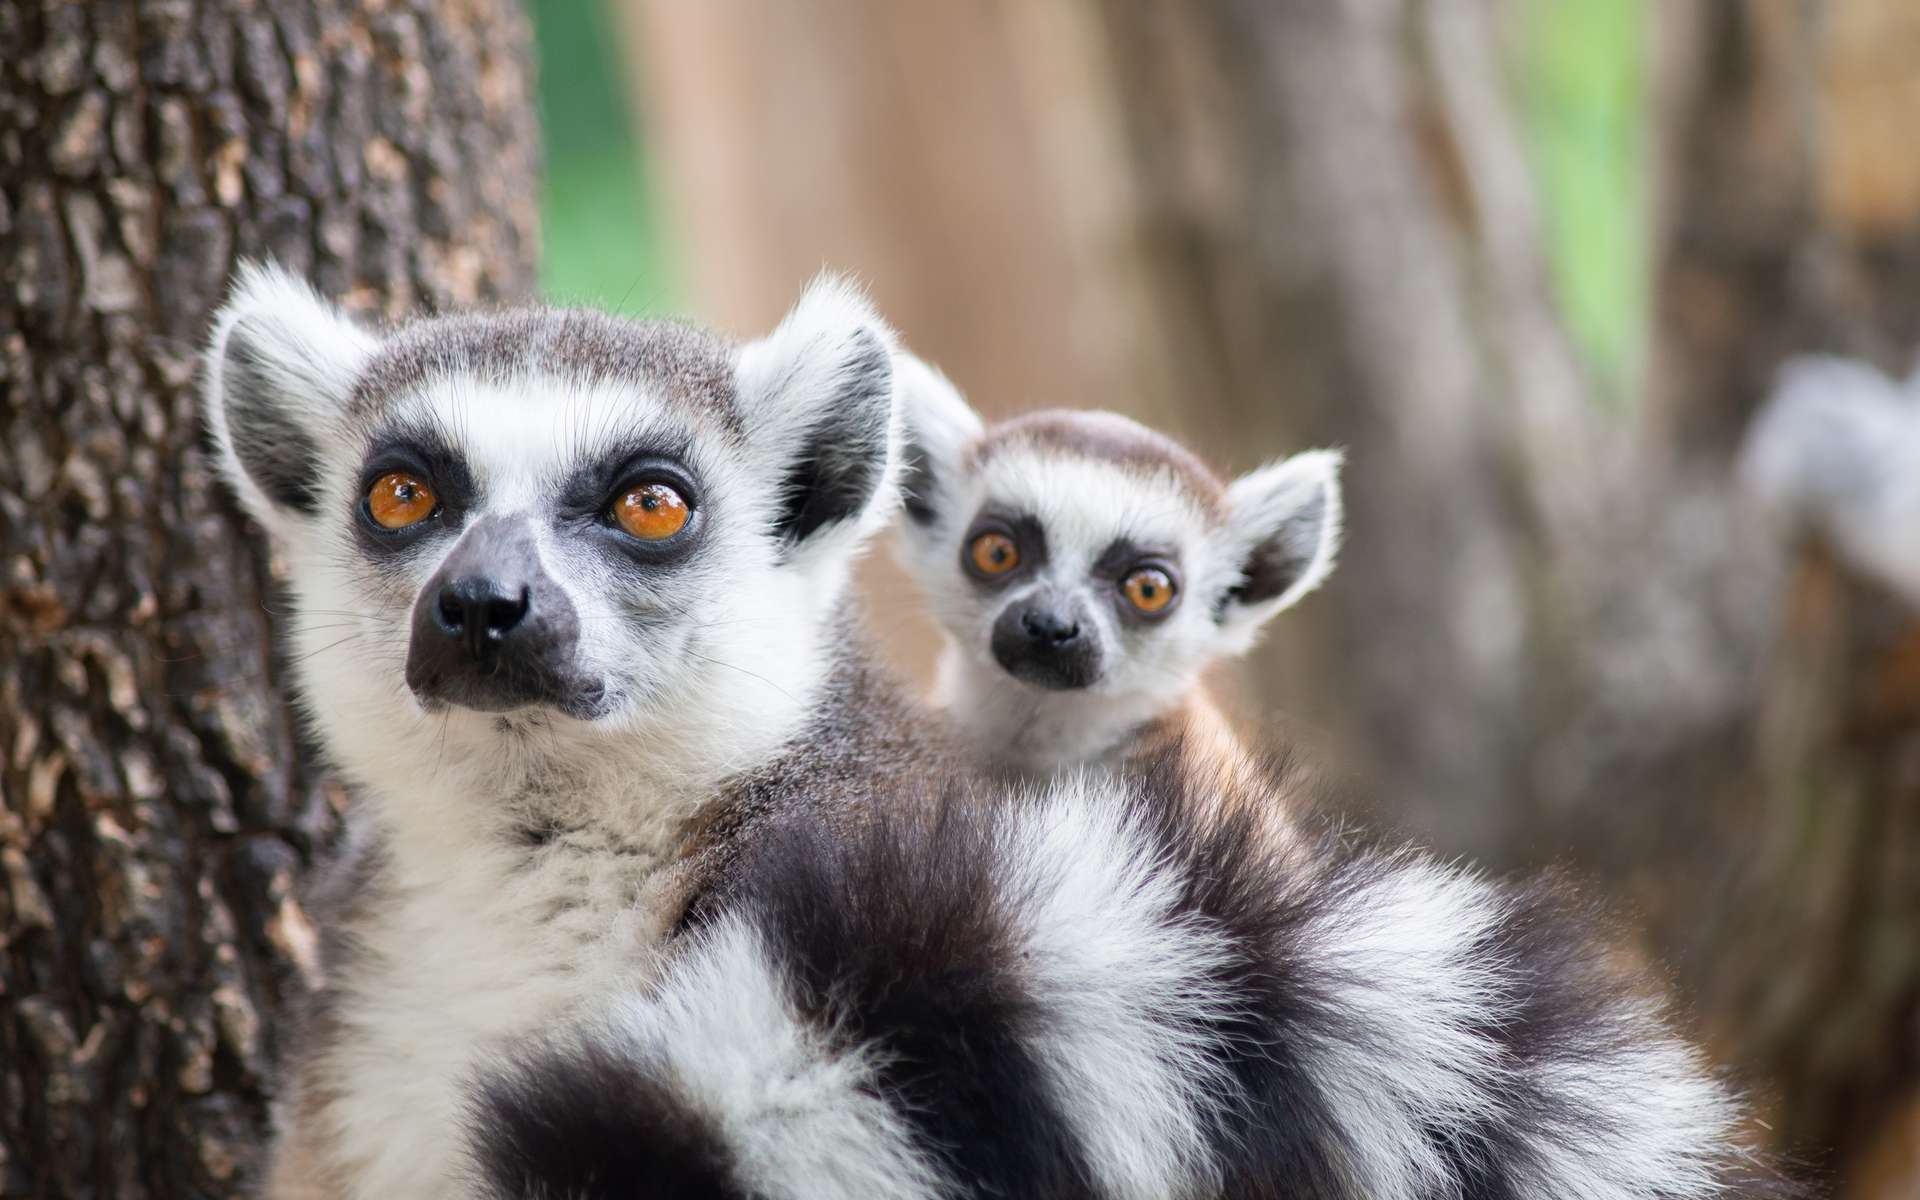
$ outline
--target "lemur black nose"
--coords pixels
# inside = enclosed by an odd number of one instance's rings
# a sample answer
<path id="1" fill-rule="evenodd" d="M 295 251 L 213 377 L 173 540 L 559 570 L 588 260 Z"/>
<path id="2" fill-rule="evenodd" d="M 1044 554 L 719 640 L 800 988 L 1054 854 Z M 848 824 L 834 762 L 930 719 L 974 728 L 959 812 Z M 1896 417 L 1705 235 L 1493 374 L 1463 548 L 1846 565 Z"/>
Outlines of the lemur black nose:
<path id="1" fill-rule="evenodd" d="M 1050 645 L 1061 645 L 1071 642 L 1079 636 L 1080 628 L 1077 622 L 1069 620 L 1050 610 L 1044 609 L 1028 609 L 1021 614 L 1022 627 L 1029 637 L 1037 642 Z"/>
<path id="2" fill-rule="evenodd" d="M 1076 597 L 1066 594 L 1053 597 L 1040 596 L 1007 605 L 995 620 L 989 642 L 990 652 L 1001 667 L 1019 680 L 1049 690 L 1068 690 L 1092 686 L 1101 678 L 1104 658 L 1100 628 Z"/>
<path id="3" fill-rule="evenodd" d="M 580 664 L 580 621 L 565 588 L 542 567 L 533 521 L 524 517 L 486 516 L 475 521 L 447 554 L 437 574 L 421 588 L 413 607 L 405 676 L 409 689 L 429 709 L 447 705 L 491 714 L 541 704 L 577 716 L 596 716 L 605 697 L 603 679 Z"/>
<path id="4" fill-rule="evenodd" d="M 524 620 L 530 610 L 530 591 L 526 588 L 510 589 L 496 580 L 482 576 L 464 576 L 450 581 L 441 588 L 432 609 L 436 627 L 449 637 L 462 641 L 468 653 L 477 658 L 486 656 Z"/>

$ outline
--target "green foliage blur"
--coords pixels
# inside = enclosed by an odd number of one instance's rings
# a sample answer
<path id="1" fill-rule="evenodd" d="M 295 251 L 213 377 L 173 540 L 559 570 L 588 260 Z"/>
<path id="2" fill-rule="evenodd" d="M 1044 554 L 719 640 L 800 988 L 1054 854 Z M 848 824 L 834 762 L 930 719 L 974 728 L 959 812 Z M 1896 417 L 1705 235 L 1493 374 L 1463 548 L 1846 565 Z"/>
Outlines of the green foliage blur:
<path id="1" fill-rule="evenodd" d="M 541 287 L 546 297 L 559 302 L 588 304 L 633 315 L 675 311 L 680 294 L 668 255 L 656 201 L 649 183 L 619 43 L 605 4 L 592 0 L 532 0 L 530 7 L 538 44 L 539 89 L 546 156 Z"/>
<path id="2" fill-rule="evenodd" d="M 1647 352 L 1650 278 L 1647 181 L 1648 127 L 1646 64 L 1648 39 L 1645 0 L 1528 0 L 1520 8 L 1516 85 L 1529 153 L 1542 196 L 1542 218 L 1558 299 L 1577 346 L 1604 395 L 1618 404 L 1630 403 L 1640 390 Z"/>
<path id="3" fill-rule="evenodd" d="M 1646 205 L 1645 0 L 1526 0 L 1515 9 L 1519 18 L 1514 77 L 1528 150 L 1541 191 L 1543 219 L 1557 295 L 1579 350 L 1605 395 L 1621 404 L 1637 393 L 1645 365 L 1650 271 Z M 683 297 L 649 179 L 620 47 L 606 5 L 596 0 L 531 0 L 539 50 L 540 90 L 547 157 L 542 288 L 551 299 L 597 305 L 635 314 L 673 311 Z"/>

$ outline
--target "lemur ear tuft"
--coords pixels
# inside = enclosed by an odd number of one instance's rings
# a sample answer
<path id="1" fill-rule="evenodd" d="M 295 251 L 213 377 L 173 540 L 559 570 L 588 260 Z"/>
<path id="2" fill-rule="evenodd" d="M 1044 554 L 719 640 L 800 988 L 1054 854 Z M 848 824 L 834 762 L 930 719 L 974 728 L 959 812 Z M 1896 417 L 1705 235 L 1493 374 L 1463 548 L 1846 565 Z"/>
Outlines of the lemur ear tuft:
<path id="1" fill-rule="evenodd" d="M 343 316 L 300 279 L 272 264 L 241 264 L 229 300 L 217 313 L 204 365 L 206 418 L 220 455 L 222 471 L 252 514 L 269 528 L 285 531 L 290 521 L 318 512 L 322 443 L 334 429 L 357 374 L 376 345 L 374 337 Z"/>
<path id="2" fill-rule="evenodd" d="M 905 433 L 902 484 L 905 511 L 915 525 L 933 525 L 946 498 L 943 493 L 959 477 L 965 455 L 985 430 L 982 421 L 943 373 L 905 350 L 896 354 L 895 365 Z"/>
<path id="3" fill-rule="evenodd" d="M 816 279 L 772 334 L 743 348 L 737 370 L 737 384 L 749 436 L 770 468 L 784 480 L 775 532 L 795 549 L 845 539 L 855 544 L 889 518 L 894 496 L 893 478 L 899 440 L 899 418 L 894 399 L 894 335 L 857 286 L 829 274 Z"/>
<path id="4" fill-rule="evenodd" d="M 1320 585 L 1332 570 L 1340 539 L 1342 514 L 1339 474 L 1343 459 L 1339 452 L 1322 450 L 1301 453 L 1236 479 L 1228 488 L 1228 545 L 1240 563 L 1240 580 L 1227 591 L 1218 609 L 1221 626 L 1249 643 L 1266 621 Z"/>

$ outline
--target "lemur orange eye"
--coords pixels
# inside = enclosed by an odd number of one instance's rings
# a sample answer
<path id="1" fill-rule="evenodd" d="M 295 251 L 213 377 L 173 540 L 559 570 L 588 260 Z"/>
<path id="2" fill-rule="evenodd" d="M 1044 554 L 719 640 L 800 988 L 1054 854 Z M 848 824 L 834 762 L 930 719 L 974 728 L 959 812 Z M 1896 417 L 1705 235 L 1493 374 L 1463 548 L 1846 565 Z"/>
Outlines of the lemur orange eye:
<path id="1" fill-rule="evenodd" d="M 667 483 L 651 482 L 629 489 L 615 501 L 611 515 L 628 534 L 645 541 L 661 541 L 671 537 L 685 527 L 690 517 L 689 507 L 680 493 Z"/>
<path id="2" fill-rule="evenodd" d="M 401 470 L 384 474 L 375 482 L 367 497 L 370 514 L 379 525 L 390 530 L 398 530 L 414 525 L 432 515 L 438 506 L 438 501 L 430 487 L 415 475 Z"/>
<path id="3" fill-rule="evenodd" d="M 997 532 L 985 532 L 974 538 L 969 549 L 969 556 L 974 567 L 983 574 L 991 576 L 1005 574 L 1019 565 L 1020 553 L 1017 545 L 1011 537 Z"/>
<path id="4" fill-rule="evenodd" d="M 1141 613 L 1156 614 L 1166 610 L 1173 600 L 1176 589 L 1172 579 L 1166 572 L 1157 568 L 1148 567 L 1134 570 L 1122 581 L 1122 590 L 1128 601 Z"/>

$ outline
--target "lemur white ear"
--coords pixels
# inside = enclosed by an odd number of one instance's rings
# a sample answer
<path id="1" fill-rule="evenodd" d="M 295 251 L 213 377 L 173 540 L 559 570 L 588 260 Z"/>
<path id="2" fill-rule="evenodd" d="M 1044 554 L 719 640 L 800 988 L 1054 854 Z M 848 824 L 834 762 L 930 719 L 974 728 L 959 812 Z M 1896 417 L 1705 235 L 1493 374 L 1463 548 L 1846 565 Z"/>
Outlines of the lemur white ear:
<path id="1" fill-rule="evenodd" d="M 271 529 L 280 531 L 318 511 L 322 441 L 334 428 L 359 371 L 377 344 L 374 337 L 338 312 L 302 280 L 271 263 L 243 263 L 237 274 L 228 303 L 217 312 L 204 370 L 206 418 L 219 451 L 222 471 L 252 514 Z"/>
<path id="2" fill-rule="evenodd" d="M 775 532 L 790 545 L 794 559 L 825 552 L 828 545 L 850 549 L 888 520 L 897 494 L 894 481 L 900 434 L 893 380 L 894 335 L 857 286 L 842 278 L 824 274 L 812 283 L 773 333 L 743 348 L 736 372 L 742 414 L 760 459 L 783 481 Z"/>
<path id="3" fill-rule="evenodd" d="M 966 452 L 985 432 L 982 420 L 967 404 L 958 390 L 940 371 L 904 349 L 896 355 L 897 393 L 902 407 L 905 432 L 903 456 L 902 487 L 905 510 L 914 525 L 925 527 L 935 522 L 945 499 L 943 492 L 959 476 Z"/>
<path id="4" fill-rule="evenodd" d="M 1240 563 L 1240 581 L 1229 589 L 1220 608 L 1219 622 L 1239 649 L 1249 645 L 1264 623 L 1320 585 L 1333 568 L 1340 538 L 1342 513 L 1339 473 L 1344 457 L 1337 451 L 1320 450 L 1301 453 L 1238 478 L 1228 487 L 1228 548 Z"/>

